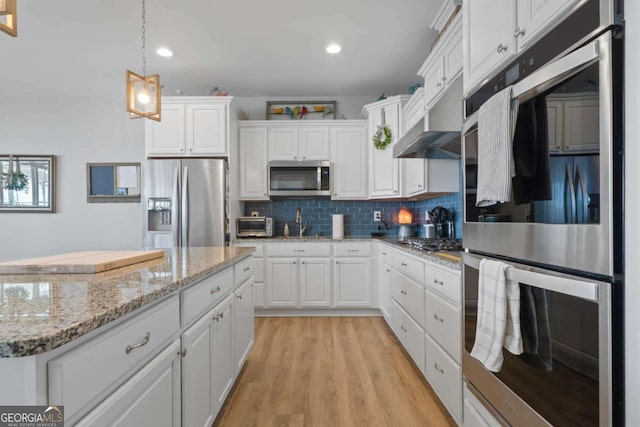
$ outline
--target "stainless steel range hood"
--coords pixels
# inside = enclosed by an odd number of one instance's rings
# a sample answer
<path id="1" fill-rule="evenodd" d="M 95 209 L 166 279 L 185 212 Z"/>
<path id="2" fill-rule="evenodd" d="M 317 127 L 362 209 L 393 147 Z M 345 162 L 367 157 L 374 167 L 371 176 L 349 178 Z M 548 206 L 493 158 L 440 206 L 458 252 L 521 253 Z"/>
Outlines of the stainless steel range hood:
<path id="1" fill-rule="evenodd" d="M 421 158 L 444 159 L 459 159 L 461 155 L 461 135 L 460 131 L 424 131 L 424 119 L 421 119 L 418 123 L 409 130 L 395 145 L 393 151 L 394 158 Z"/>

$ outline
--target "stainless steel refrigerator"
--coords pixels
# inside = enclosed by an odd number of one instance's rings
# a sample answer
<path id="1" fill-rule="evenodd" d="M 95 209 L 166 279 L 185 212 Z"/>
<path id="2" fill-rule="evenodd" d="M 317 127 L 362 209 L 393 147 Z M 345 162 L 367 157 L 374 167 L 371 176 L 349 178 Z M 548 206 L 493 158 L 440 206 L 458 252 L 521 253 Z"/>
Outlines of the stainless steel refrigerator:
<path id="1" fill-rule="evenodd" d="M 183 246 L 226 246 L 228 242 L 228 169 L 226 159 L 156 159 L 143 162 L 142 168 L 143 248 L 167 248 Z"/>

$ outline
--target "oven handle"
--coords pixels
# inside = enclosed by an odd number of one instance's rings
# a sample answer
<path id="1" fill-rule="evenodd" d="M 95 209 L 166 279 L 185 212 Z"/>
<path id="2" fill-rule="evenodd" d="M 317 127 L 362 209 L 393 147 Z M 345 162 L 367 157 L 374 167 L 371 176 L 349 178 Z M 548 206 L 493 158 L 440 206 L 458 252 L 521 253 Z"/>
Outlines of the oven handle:
<path id="1" fill-rule="evenodd" d="M 575 186 L 576 194 L 575 198 L 576 202 L 576 222 L 580 224 L 585 224 L 588 222 L 587 201 L 587 192 L 586 185 L 580 165 L 576 165 L 575 180 L 576 184 Z"/>
<path id="2" fill-rule="evenodd" d="M 518 100 L 521 104 L 533 98 L 565 80 L 582 71 L 589 66 L 599 60 L 599 41 L 596 40 L 588 44 L 561 58 L 541 68 L 513 86 L 513 96 L 518 98 Z"/>
<path id="3" fill-rule="evenodd" d="M 564 196 L 565 198 L 564 204 L 565 218 L 565 223 L 570 224 L 575 223 L 577 218 L 576 209 L 576 195 L 574 186 L 572 173 L 570 164 L 566 164 Z"/>
<path id="4" fill-rule="evenodd" d="M 507 270 L 507 279 L 513 281 L 531 286 L 569 295 L 598 303 L 599 302 L 598 283 L 590 282 L 538 272 L 542 270 L 531 267 L 525 267 L 528 269 L 519 268 L 508 262 L 499 260 L 510 266 Z M 480 260 L 484 257 L 475 256 L 468 253 L 463 253 L 463 261 L 466 266 L 479 270 Z"/>

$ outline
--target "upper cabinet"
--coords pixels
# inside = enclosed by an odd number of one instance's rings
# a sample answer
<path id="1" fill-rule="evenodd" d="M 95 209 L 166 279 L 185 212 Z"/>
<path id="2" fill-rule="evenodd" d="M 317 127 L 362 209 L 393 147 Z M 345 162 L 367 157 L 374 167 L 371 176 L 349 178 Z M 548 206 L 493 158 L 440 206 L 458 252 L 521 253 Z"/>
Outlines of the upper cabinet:
<path id="1" fill-rule="evenodd" d="M 367 130 L 365 122 L 331 127 L 331 163 L 332 199 L 337 200 L 341 199 L 346 200 L 367 199 Z"/>
<path id="2" fill-rule="evenodd" d="M 268 144 L 269 160 L 291 160 L 295 161 L 314 160 L 329 160 L 329 132 L 327 126 L 307 125 L 295 123 L 297 125 L 277 126 L 269 129 L 269 140 Z"/>
<path id="3" fill-rule="evenodd" d="M 599 97 L 597 93 L 587 92 L 583 93 L 561 94 L 547 97 L 547 106 L 549 149 L 550 153 L 581 153 L 598 152 L 600 139 L 599 126 Z"/>
<path id="4" fill-rule="evenodd" d="M 580 0 L 464 0 L 463 11 L 464 91 L 465 95 L 470 94 L 484 79 L 489 77 L 517 54 L 526 49 L 565 17 L 568 10 Z"/>
<path id="5" fill-rule="evenodd" d="M 240 183 L 240 200 L 268 200 L 267 171 L 267 129 L 264 127 L 241 127 L 239 129 L 239 161 Z"/>
<path id="6" fill-rule="evenodd" d="M 462 73 L 463 61 L 462 13 L 457 13 L 446 28 L 441 32 L 441 37 L 418 72 L 425 80 L 424 89 L 425 87 L 424 98 L 425 108 L 429 108 L 436 103 L 452 82 Z"/>
<path id="7" fill-rule="evenodd" d="M 230 108 L 232 97 L 162 97 L 162 121 L 158 122 L 146 120 L 145 125 L 145 145 L 147 157 L 178 156 L 200 156 L 207 155 L 224 156 L 228 155 L 229 145 L 229 126 Z"/>
<path id="8" fill-rule="evenodd" d="M 393 148 L 404 130 L 402 124 L 402 108 L 409 99 L 409 95 L 398 95 L 364 106 L 363 117 L 368 118 L 369 138 L 369 198 L 392 198 L 401 196 L 400 160 L 393 157 Z M 391 142 L 383 149 L 376 149 L 371 141 L 379 126 L 387 125 L 391 132 Z"/>

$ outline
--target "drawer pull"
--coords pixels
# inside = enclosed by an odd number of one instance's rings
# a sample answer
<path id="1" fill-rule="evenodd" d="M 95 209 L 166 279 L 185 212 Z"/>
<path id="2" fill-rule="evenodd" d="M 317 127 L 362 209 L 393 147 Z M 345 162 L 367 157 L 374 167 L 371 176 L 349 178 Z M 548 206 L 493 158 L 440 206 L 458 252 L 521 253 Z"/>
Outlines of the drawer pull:
<path id="1" fill-rule="evenodd" d="M 505 400 L 504 399 L 503 403 L 511 412 L 516 413 L 516 409 L 515 408 L 509 401 Z"/>
<path id="2" fill-rule="evenodd" d="M 436 314 L 435 315 L 434 313 L 433 318 L 436 320 L 442 323 L 444 323 L 444 319 L 440 317 Z"/>
<path id="3" fill-rule="evenodd" d="M 437 362 L 434 363 L 434 368 L 442 374 L 444 374 L 444 370 L 438 366 Z"/>
<path id="4" fill-rule="evenodd" d="M 496 49 L 497 53 L 501 53 L 507 50 L 507 46 L 503 45 L 505 44 L 500 43 Z"/>
<path id="5" fill-rule="evenodd" d="M 250 271 L 250 267 L 245 267 L 243 270 L 243 272 L 247 272 Z"/>
<path id="6" fill-rule="evenodd" d="M 212 319 L 212 320 L 219 321 L 222 317 L 223 319 L 223 314 L 217 314 L 219 315 L 215 315 Z"/>
<path id="7" fill-rule="evenodd" d="M 348 249 L 347 252 L 352 253 L 357 253 L 360 251 L 356 249 Z"/>
<path id="8" fill-rule="evenodd" d="M 242 295 L 237 295 L 237 299 L 243 300 L 242 299 Z"/>
<path id="9" fill-rule="evenodd" d="M 306 251 L 302 249 L 298 250 L 294 249 L 293 252 L 296 253 L 303 253 Z"/>
<path id="10" fill-rule="evenodd" d="M 177 352 L 178 356 L 184 357 L 182 358 L 186 357 L 187 351 L 187 349 L 186 348 L 181 351 Z"/>
<path id="11" fill-rule="evenodd" d="M 385 256 L 387 256 L 387 253 L 385 252 L 380 253 Z"/>
<path id="12" fill-rule="evenodd" d="M 306 263 L 306 261 L 302 261 L 302 264 L 305 265 Z"/>
<path id="13" fill-rule="evenodd" d="M 444 282 L 442 280 L 438 281 L 437 278 L 434 278 L 433 282 L 436 284 L 438 284 L 442 286 L 444 286 Z"/>
<path id="14" fill-rule="evenodd" d="M 400 326 L 401 330 L 402 330 L 406 332 L 407 332 L 407 329 L 403 326 L 402 325 Z"/>
<path id="15" fill-rule="evenodd" d="M 405 267 L 409 266 L 405 263 L 401 263 L 401 266 Z"/>
<path id="16" fill-rule="evenodd" d="M 221 291 L 221 288 L 222 287 L 218 286 L 217 287 L 211 290 L 210 293 L 212 295 L 216 293 Z"/>
<path id="17" fill-rule="evenodd" d="M 386 272 L 391 272 L 391 269 L 386 269 Z"/>
<path id="18" fill-rule="evenodd" d="M 132 346 L 133 345 L 128 345 L 125 350 L 125 353 L 128 354 L 133 350 L 140 347 L 144 346 L 149 343 L 150 339 L 150 332 L 147 332 L 144 338 L 138 343 Z"/>
<path id="19" fill-rule="evenodd" d="M 402 290 L 399 292 L 404 295 L 407 295 L 406 291 Z"/>

